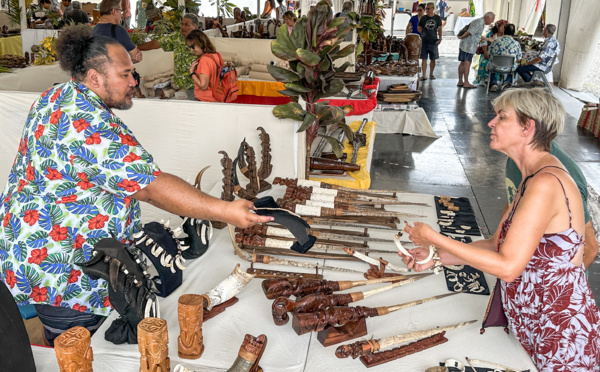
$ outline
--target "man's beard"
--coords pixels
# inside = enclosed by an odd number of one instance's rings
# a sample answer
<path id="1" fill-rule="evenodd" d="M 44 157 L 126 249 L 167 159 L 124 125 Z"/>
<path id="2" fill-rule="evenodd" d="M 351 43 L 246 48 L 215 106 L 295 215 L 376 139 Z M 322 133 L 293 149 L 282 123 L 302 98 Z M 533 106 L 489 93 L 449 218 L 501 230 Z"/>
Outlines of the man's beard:
<path id="1" fill-rule="evenodd" d="M 107 96 L 104 100 L 105 104 L 110 108 L 113 108 L 123 110 L 127 110 L 131 108 L 133 104 L 132 99 L 134 95 L 135 89 L 132 87 L 128 88 L 128 90 L 124 98 L 120 101 L 116 101 L 114 97 L 114 93 L 111 88 L 107 81 L 105 79 L 104 86 Z"/>

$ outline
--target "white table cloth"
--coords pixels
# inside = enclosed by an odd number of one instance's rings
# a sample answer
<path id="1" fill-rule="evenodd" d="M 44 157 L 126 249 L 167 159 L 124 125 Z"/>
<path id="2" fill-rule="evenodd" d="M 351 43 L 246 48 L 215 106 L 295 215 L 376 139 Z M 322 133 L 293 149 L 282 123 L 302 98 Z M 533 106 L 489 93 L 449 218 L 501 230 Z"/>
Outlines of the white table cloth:
<path id="1" fill-rule="evenodd" d="M 457 35 L 464 27 L 472 22 L 475 18 L 476 17 L 458 17 L 456 20 L 454 27 L 454 35 Z"/>

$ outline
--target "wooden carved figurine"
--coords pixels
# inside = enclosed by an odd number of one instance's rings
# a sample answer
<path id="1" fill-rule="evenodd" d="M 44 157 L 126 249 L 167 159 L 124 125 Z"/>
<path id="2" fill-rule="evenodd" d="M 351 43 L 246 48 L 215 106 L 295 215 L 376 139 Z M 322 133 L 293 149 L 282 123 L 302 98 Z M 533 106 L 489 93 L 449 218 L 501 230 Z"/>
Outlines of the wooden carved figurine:
<path id="1" fill-rule="evenodd" d="M 270 175 L 272 171 L 271 156 L 270 137 L 268 133 L 261 127 L 256 128 L 262 133 L 258 134 L 261 141 L 261 163 L 260 167 L 258 171 L 258 176 L 260 180 L 260 192 L 265 191 L 271 189 L 271 185 L 266 180 Z"/>
<path id="2" fill-rule="evenodd" d="M 62 372 L 92 372 L 93 353 L 90 344 L 90 333 L 85 327 L 76 326 L 59 335 L 55 340 L 55 351 L 60 370 Z"/>
<path id="3" fill-rule="evenodd" d="M 178 338 L 178 353 L 179 357 L 187 359 L 196 359 L 200 357 L 204 350 L 202 331 L 203 316 L 205 303 L 209 300 L 204 296 L 192 294 L 183 294 L 178 301 L 178 317 L 180 329 L 180 334 Z"/>
<path id="4" fill-rule="evenodd" d="M 228 372 L 262 372 L 263 370 L 258 364 L 266 347 L 267 341 L 267 337 L 263 334 L 256 337 L 249 334 L 246 334 L 235 361 L 233 365 L 228 370 Z"/>
<path id="5" fill-rule="evenodd" d="M 265 280 L 262 284 L 263 291 L 268 299 L 275 299 L 281 296 L 288 297 L 292 295 L 299 296 L 304 296 L 312 293 L 319 292 L 327 294 L 331 294 L 332 292 L 339 291 L 365 285 L 389 282 L 402 279 L 397 277 L 395 278 L 385 278 L 373 280 L 351 281 L 339 281 L 313 280 L 301 278 L 297 279 L 279 279 Z"/>
<path id="6" fill-rule="evenodd" d="M 142 320 L 138 325 L 138 346 L 141 354 L 140 361 L 140 372 L 170 372 L 170 360 L 168 356 L 168 337 L 167 324 L 165 320 L 157 318 L 148 317 Z"/>

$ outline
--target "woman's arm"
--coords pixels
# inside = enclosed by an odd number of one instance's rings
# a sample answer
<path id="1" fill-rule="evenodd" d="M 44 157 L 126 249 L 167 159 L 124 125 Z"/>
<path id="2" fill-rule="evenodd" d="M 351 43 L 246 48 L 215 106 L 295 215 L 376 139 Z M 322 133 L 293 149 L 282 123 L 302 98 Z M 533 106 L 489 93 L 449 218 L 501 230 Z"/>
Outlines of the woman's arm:
<path id="1" fill-rule="evenodd" d="M 405 35 L 409 35 L 407 34 L 412 33 L 412 25 L 411 21 L 409 21 L 406 27 L 405 33 L 406 31 Z"/>
<path id="2" fill-rule="evenodd" d="M 196 74 L 192 75 L 192 81 L 193 79 L 195 85 L 197 86 L 203 91 L 207 90 L 210 83 L 210 78 L 208 75 L 204 74 Z"/>

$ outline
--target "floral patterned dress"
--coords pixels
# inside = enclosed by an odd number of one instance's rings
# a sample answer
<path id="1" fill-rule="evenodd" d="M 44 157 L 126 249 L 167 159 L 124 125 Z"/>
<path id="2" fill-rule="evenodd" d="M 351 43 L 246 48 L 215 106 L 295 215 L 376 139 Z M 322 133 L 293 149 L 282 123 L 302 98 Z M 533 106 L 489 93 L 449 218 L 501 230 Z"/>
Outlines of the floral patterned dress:
<path id="1" fill-rule="evenodd" d="M 583 238 L 572 228 L 570 223 L 569 228 L 563 232 L 552 234 L 544 234 L 533 256 L 520 277 L 509 283 L 501 281 L 503 306 L 512 330 L 540 372 L 558 371 L 571 372 L 598 371 L 600 355 L 600 317 L 583 268 L 569 263 L 583 246 Z M 520 199 L 516 202 L 502 226 L 498 247 L 502 244 L 511 224 L 513 215 Z M 527 181 L 540 171 L 523 180 L 520 196 L 524 193 Z M 571 222 L 571 213 L 568 199 L 565 192 L 565 197 Z"/>
<path id="2" fill-rule="evenodd" d="M 10 289 L 17 304 L 44 304 L 66 307 L 88 313 L 107 316 L 111 311 L 106 284 L 103 280 L 94 280 L 83 273 L 77 264 L 89 260 L 94 246 L 100 239 L 113 236 L 124 243 L 129 243 L 131 235 L 141 228 L 139 203 L 131 196 L 154 180 L 161 173 L 152 158 L 139 144 L 129 129 L 112 112 L 97 95 L 78 82 L 72 81 L 48 89 L 33 104 L 26 121 L 18 151 L 5 188 L 0 198 L 0 277 Z"/>

